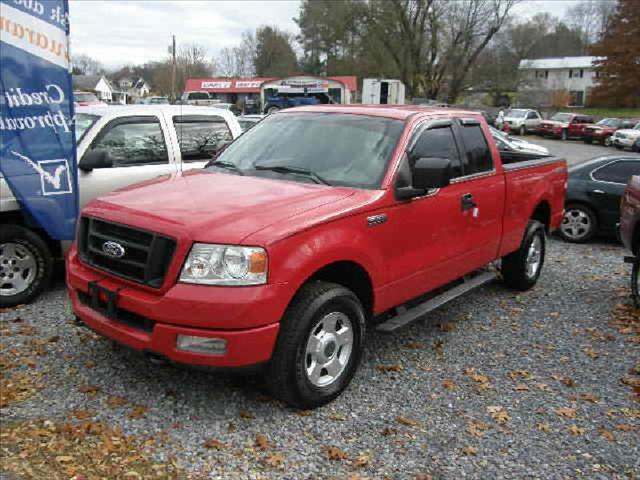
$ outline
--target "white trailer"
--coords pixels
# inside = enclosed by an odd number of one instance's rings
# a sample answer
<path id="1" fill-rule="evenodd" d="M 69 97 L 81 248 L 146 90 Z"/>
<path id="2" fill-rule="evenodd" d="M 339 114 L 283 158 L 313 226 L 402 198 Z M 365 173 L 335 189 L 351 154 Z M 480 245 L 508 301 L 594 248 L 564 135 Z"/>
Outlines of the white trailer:
<path id="1" fill-rule="evenodd" d="M 392 79 L 375 79 L 369 78 L 363 80 L 362 99 L 362 104 L 380 104 L 401 105 L 405 103 L 405 86 L 400 80 Z"/>

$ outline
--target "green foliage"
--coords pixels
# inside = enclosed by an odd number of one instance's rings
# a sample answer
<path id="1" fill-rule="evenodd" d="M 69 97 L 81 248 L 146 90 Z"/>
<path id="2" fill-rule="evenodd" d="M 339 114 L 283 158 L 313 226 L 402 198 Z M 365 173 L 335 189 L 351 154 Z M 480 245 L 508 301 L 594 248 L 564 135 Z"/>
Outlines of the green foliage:
<path id="1" fill-rule="evenodd" d="M 261 26 L 256 32 L 256 46 L 255 71 L 258 76 L 271 76 L 282 77 L 291 75 L 297 73 L 297 61 L 296 56 L 291 44 L 291 36 L 287 33 L 280 30 L 276 27 L 268 26 Z"/>

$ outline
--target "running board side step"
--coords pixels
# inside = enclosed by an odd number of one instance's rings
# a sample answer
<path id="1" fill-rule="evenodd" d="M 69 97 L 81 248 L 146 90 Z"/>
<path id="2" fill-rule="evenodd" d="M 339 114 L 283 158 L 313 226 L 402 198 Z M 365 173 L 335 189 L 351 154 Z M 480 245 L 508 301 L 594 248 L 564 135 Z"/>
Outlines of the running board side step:
<path id="1" fill-rule="evenodd" d="M 381 332 L 388 333 L 392 332 L 409 324 L 417 320 L 424 315 L 474 289 L 492 281 L 497 278 L 497 273 L 490 271 L 478 275 L 470 279 L 466 280 L 461 284 L 451 289 L 416 306 L 402 312 L 377 326 L 376 330 Z"/>

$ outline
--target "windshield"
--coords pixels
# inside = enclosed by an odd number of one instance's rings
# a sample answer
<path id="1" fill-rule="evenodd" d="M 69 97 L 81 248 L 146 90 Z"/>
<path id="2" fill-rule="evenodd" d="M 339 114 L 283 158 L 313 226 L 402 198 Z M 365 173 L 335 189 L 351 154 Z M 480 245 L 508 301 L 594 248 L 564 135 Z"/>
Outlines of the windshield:
<path id="1" fill-rule="evenodd" d="M 100 117 L 96 115 L 92 115 L 83 113 L 77 113 L 75 116 L 75 126 L 76 142 L 79 143 L 89 129 Z"/>
<path id="2" fill-rule="evenodd" d="M 598 125 L 612 127 L 617 127 L 619 123 L 619 119 L 615 118 L 605 118 L 596 123 Z"/>
<path id="3" fill-rule="evenodd" d="M 166 97 L 152 97 L 149 101 L 150 104 L 168 104 L 168 98 Z"/>
<path id="4" fill-rule="evenodd" d="M 206 92 L 192 92 L 188 94 L 188 99 L 193 100 L 209 100 L 210 98 L 208 93 Z"/>
<path id="5" fill-rule="evenodd" d="M 522 110 L 509 110 L 505 116 L 515 118 L 522 118 L 526 116 L 527 112 L 528 111 Z"/>
<path id="6" fill-rule="evenodd" d="M 258 170 L 255 166 L 266 167 L 286 166 L 311 171 L 332 185 L 336 185 L 375 189 L 379 187 L 389 160 L 404 126 L 403 121 L 386 118 L 336 113 L 280 113 L 272 115 L 258 123 L 235 141 L 217 158 L 218 162 L 234 165 L 246 175 L 280 177 L 288 180 L 311 181 L 302 175 L 279 173 L 267 170 Z"/>
<path id="7" fill-rule="evenodd" d="M 572 120 L 572 116 L 571 114 L 563 113 L 557 113 L 550 118 L 550 120 L 564 123 L 568 123 Z"/>
<path id="8" fill-rule="evenodd" d="M 94 94 L 90 93 L 75 93 L 74 95 L 76 103 L 77 102 L 98 102 L 97 98 Z"/>

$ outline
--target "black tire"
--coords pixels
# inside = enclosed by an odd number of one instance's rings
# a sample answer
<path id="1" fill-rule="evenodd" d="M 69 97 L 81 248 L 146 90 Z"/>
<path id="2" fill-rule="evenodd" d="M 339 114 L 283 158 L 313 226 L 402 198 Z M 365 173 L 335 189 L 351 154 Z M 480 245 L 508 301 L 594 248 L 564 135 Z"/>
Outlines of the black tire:
<path id="1" fill-rule="evenodd" d="M 565 141 L 568 140 L 568 133 L 567 129 L 563 129 L 561 135 L 561 140 Z"/>
<path id="2" fill-rule="evenodd" d="M 522 291 L 528 290 L 536 284 L 541 272 L 544 263 L 546 240 L 544 225 L 536 220 L 530 220 L 523 239 L 520 248 L 516 251 L 502 258 L 502 273 L 505 284 L 510 288 Z M 533 269 L 529 268 L 530 250 L 534 242 L 538 242 L 539 248 L 537 268 Z"/>
<path id="3" fill-rule="evenodd" d="M 569 204 L 565 206 L 565 213 L 559 230 L 558 231 L 561 237 L 568 242 L 577 243 L 585 243 L 592 239 L 596 234 L 598 230 L 598 220 L 596 215 L 593 210 L 586 206 L 581 204 Z M 586 222 L 584 233 L 571 234 L 567 229 L 566 225 L 571 215 L 575 215 L 582 216 Z"/>
<path id="4" fill-rule="evenodd" d="M 609 147 L 612 146 L 612 140 L 611 135 L 607 135 L 603 140 L 603 146 Z"/>
<path id="5" fill-rule="evenodd" d="M 640 255 L 635 260 L 632 267 L 631 280 L 631 287 L 632 297 L 636 307 L 640 309 L 640 288 L 638 284 L 640 277 Z"/>
<path id="6" fill-rule="evenodd" d="M 338 284 L 316 281 L 303 286 L 291 302 L 281 322 L 279 334 L 273 354 L 265 373 L 265 380 L 273 396 L 296 408 L 310 409 L 326 404 L 338 396 L 349 384 L 359 364 L 363 348 L 365 333 L 365 315 L 362 305 L 354 293 Z M 310 355 L 307 351 L 307 345 L 318 323 L 331 314 L 344 314 L 348 319 L 352 328 L 352 344 L 350 352 L 341 371 L 332 382 L 324 386 L 315 385 L 310 379 L 307 372 Z M 337 357 L 342 350 L 331 349 Z M 321 353 L 327 352 L 326 347 Z"/>
<path id="7" fill-rule="evenodd" d="M 522 125 L 519 129 L 519 134 L 520 136 L 524 136 L 528 133 L 527 132 L 526 126 Z"/>
<path id="8" fill-rule="evenodd" d="M 0 234 L 0 291 L 0 307 L 10 307 L 29 302 L 39 295 L 45 287 L 47 287 L 51 279 L 54 267 L 54 260 L 50 249 L 46 242 L 35 232 L 18 225 L 3 225 Z M 12 294 L 12 290 L 16 290 L 15 284 L 10 283 L 14 277 L 9 278 L 10 275 L 18 275 L 12 271 L 11 256 L 16 262 L 24 258 L 25 253 L 33 258 L 34 267 L 25 269 L 19 273 L 26 282 L 26 288 Z M 14 251 L 17 247 L 21 251 L 15 256 L 3 254 L 11 244 Z"/>

